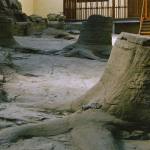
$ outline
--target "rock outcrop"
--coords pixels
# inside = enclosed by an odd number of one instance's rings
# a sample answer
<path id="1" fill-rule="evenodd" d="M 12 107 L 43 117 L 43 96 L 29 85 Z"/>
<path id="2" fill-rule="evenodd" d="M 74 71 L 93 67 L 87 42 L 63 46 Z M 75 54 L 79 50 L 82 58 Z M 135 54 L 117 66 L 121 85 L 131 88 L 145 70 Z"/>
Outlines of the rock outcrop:
<path id="1" fill-rule="evenodd" d="M 0 3 L 0 14 L 3 15 L 4 15 L 10 18 L 15 21 L 26 21 L 27 19 L 27 17 L 22 11 L 21 3 L 17 0 L 1 0 Z"/>
<path id="2" fill-rule="evenodd" d="M 26 15 L 22 13 L 21 3 L 16 0 L 1 0 L 0 3 L 0 45 L 2 46 L 11 47 L 15 45 L 17 45 L 17 44 L 13 38 L 12 33 L 13 35 L 12 23 L 16 22 L 17 21 L 25 21 L 26 19 Z"/>

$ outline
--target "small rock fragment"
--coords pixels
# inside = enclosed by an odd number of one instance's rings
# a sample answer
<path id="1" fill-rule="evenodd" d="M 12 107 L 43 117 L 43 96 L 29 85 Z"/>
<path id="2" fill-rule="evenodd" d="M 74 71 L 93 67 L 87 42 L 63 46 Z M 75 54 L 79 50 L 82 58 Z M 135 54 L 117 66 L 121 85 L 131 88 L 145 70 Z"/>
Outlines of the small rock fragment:
<path id="1" fill-rule="evenodd" d="M 85 111 L 89 109 L 99 109 L 103 106 L 98 103 L 92 103 L 90 104 L 84 105 L 82 106 L 82 110 Z"/>
<path id="2" fill-rule="evenodd" d="M 4 82 L 4 76 L 2 75 L 0 75 L 0 82 Z"/>

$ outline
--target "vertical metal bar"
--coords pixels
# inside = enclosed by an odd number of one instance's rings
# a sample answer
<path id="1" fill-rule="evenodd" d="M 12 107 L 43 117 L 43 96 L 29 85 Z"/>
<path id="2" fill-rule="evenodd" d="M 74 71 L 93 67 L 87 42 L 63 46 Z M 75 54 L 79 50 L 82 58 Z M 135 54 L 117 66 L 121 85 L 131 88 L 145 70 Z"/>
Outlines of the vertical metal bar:
<path id="1" fill-rule="evenodd" d="M 75 15 L 75 20 L 77 20 L 77 0 L 75 0 L 74 4 L 75 8 L 75 13 L 74 11 Z"/>
<path id="2" fill-rule="evenodd" d="M 96 13 L 98 16 L 98 2 L 96 2 Z"/>
<path id="3" fill-rule="evenodd" d="M 87 6 L 87 0 L 85 3 L 85 19 L 89 18 L 87 16 L 88 11 Z"/>
<path id="4" fill-rule="evenodd" d="M 148 18 L 148 4 L 147 0 L 145 0 L 145 18 Z"/>
<path id="5" fill-rule="evenodd" d="M 124 18 L 126 18 L 126 0 L 124 0 Z"/>
<path id="6" fill-rule="evenodd" d="M 109 15 L 109 1 L 107 1 L 107 18 Z"/>
<path id="7" fill-rule="evenodd" d="M 64 0 L 63 3 L 63 15 L 66 16 L 65 11 L 66 10 L 65 7 L 66 0 Z"/>
<path id="8" fill-rule="evenodd" d="M 115 18 L 115 0 L 112 0 L 112 18 L 116 19 Z"/>

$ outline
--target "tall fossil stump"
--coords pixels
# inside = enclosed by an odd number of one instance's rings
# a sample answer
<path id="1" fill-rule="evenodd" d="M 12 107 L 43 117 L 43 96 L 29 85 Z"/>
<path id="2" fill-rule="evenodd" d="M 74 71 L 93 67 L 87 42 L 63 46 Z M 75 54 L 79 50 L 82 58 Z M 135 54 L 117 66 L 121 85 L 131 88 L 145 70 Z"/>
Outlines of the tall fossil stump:
<path id="1" fill-rule="evenodd" d="M 134 34 L 126 33 L 122 33 L 118 38 L 113 48 L 107 65 L 104 73 L 102 77 L 98 83 L 87 93 L 72 104 L 72 107 L 77 108 L 75 109 L 81 108 L 82 104 L 93 103 L 97 103 L 101 104 L 103 109 L 108 112 L 122 119 L 130 121 L 145 123 L 150 122 L 150 38 L 146 36 L 142 36 Z"/>
<path id="2" fill-rule="evenodd" d="M 68 46 L 63 49 L 64 51 L 64 55 L 67 56 L 83 57 L 91 59 L 95 59 L 100 60 L 98 59 L 103 58 L 107 59 L 110 55 L 111 50 L 112 46 L 112 20 L 110 17 L 106 17 L 98 15 L 94 15 L 90 16 L 87 22 L 83 22 L 82 29 L 78 40 L 75 44 Z"/>
<path id="3" fill-rule="evenodd" d="M 79 39 L 78 38 L 78 43 L 86 46 L 90 48 L 94 55 L 102 57 L 103 55 L 104 57 L 108 57 L 110 54 L 112 43 L 112 19 L 110 17 L 106 17 L 98 15 L 92 15 L 94 16 L 90 16 L 87 22 L 83 22 L 82 28 Z"/>

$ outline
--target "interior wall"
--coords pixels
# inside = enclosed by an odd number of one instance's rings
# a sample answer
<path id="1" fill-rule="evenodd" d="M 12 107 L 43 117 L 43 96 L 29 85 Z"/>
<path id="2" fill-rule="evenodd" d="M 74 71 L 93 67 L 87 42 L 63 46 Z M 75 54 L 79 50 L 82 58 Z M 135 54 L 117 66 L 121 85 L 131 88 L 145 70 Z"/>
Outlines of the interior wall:
<path id="1" fill-rule="evenodd" d="M 63 11 L 63 0 L 34 0 L 34 13 L 36 14 L 44 17 L 48 15 L 46 14 L 53 13 L 62 13 Z"/>
<path id="2" fill-rule="evenodd" d="M 28 15 L 32 15 L 33 13 L 33 0 L 18 0 L 21 2 L 23 11 L 24 12 Z"/>
<path id="3" fill-rule="evenodd" d="M 34 14 L 45 17 L 48 15 L 46 14 L 53 13 L 62 13 L 63 11 L 63 0 L 19 0 L 22 4 L 23 12 L 24 12 L 28 15 Z"/>

